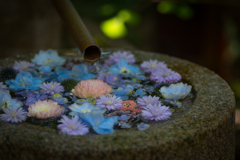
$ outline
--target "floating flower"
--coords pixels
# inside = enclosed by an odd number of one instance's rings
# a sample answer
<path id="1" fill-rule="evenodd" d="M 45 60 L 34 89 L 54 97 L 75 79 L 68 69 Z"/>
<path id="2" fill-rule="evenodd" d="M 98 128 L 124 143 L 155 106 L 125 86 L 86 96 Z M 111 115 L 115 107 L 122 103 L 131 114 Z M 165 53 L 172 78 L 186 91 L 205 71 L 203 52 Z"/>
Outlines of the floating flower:
<path id="1" fill-rule="evenodd" d="M 122 58 L 116 65 L 112 65 L 109 69 L 108 73 L 111 74 L 116 74 L 127 75 L 131 75 L 136 74 L 136 75 L 140 74 L 144 74 L 143 73 L 138 66 L 132 65 L 130 65 L 128 64 L 126 59 L 124 58 Z"/>
<path id="2" fill-rule="evenodd" d="M 12 109 L 18 108 L 22 106 L 23 104 L 22 102 L 15 99 L 12 99 L 11 94 L 10 96 L 9 90 L 3 91 L 5 90 L 0 89 L 0 110 L 5 108 Z"/>
<path id="3" fill-rule="evenodd" d="M 46 72 L 51 73 L 52 72 L 52 68 L 49 66 L 41 66 L 37 69 L 41 72 Z"/>
<path id="4" fill-rule="evenodd" d="M 136 94 L 140 97 L 142 97 L 146 95 L 147 93 L 143 90 L 145 89 L 140 88 L 136 90 L 135 93 Z"/>
<path id="5" fill-rule="evenodd" d="M 97 79 L 99 79 L 109 84 L 115 83 L 119 78 L 119 75 L 110 74 L 104 73 L 100 73 Z"/>
<path id="6" fill-rule="evenodd" d="M 26 91 L 17 92 L 14 94 L 19 94 L 23 96 L 21 97 L 27 97 L 27 99 L 25 105 L 28 106 L 31 104 L 33 104 L 37 102 L 38 100 L 43 101 L 48 99 L 48 96 L 45 94 L 40 94 L 39 91 L 33 90 L 24 90 Z"/>
<path id="7" fill-rule="evenodd" d="M 64 88 L 60 83 L 56 82 L 52 82 L 48 83 L 44 83 L 40 86 L 41 92 L 47 94 L 51 95 L 57 93 L 63 92 L 64 90 Z"/>
<path id="8" fill-rule="evenodd" d="M 5 91 L 9 88 L 7 86 L 2 83 L 4 82 L 0 82 L 0 89 L 3 89 L 1 90 Z"/>
<path id="9" fill-rule="evenodd" d="M 24 112 L 22 108 L 6 109 L 7 108 L 3 109 L 4 113 L 5 114 L 0 114 L 0 119 L 5 122 L 18 123 L 26 120 L 27 116 L 26 114 L 28 113 Z"/>
<path id="10" fill-rule="evenodd" d="M 79 120 L 78 116 L 75 116 L 70 119 L 67 116 L 63 115 L 61 120 L 57 121 L 61 123 L 62 123 L 57 126 L 60 131 L 61 134 L 76 135 L 84 135 L 88 133 L 89 132 L 89 128 L 80 121 Z"/>
<path id="11" fill-rule="evenodd" d="M 139 98 L 137 99 L 137 103 L 141 108 L 145 107 L 150 104 L 152 105 L 160 103 L 161 104 L 160 100 L 159 102 L 159 97 L 153 96 L 154 97 L 150 96 L 145 96 L 141 98 Z"/>
<path id="12" fill-rule="evenodd" d="M 182 83 L 172 84 L 168 87 L 165 87 L 165 86 L 160 89 L 161 95 L 162 93 L 163 98 L 170 100 L 176 100 L 183 99 L 190 93 L 192 86 L 190 85 L 184 84 L 181 82 Z"/>
<path id="13" fill-rule="evenodd" d="M 82 98 L 86 98 L 90 97 L 97 98 L 103 95 L 107 95 L 111 93 L 113 88 L 106 83 L 105 84 L 102 80 L 94 79 L 89 79 L 81 81 L 77 84 L 78 85 L 74 87 L 73 92 L 74 95 L 79 97 Z"/>
<path id="14" fill-rule="evenodd" d="M 142 122 L 141 123 L 137 125 L 138 130 L 144 130 L 149 128 L 151 126 L 148 124 L 146 124 Z"/>
<path id="15" fill-rule="evenodd" d="M 126 111 L 130 111 L 132 115 L 135 115 L 141 111 L 141 110 L 133 100 L 127 100 L 129 101 L 124 101 L 122 104 L 122 108 L 119 110 Z"/>
<path id="16" fill-rule="evenodd" d="M 53 67 L 57 66 L 61 66 L 65 63 L 66 59 L 62 57 L 59 56 L 57 51 L 55 50 L 48 50 L 46 51 L 40 50 L 38 55 L 37 53 L 33 59 L 32 58 L 32 62 L 33 62 L 38 65 L 43 66 L 41 65 Z"/>
<path id="17" fill-rule="evenodd" d="M 96 105 L 100 107 L 105 108 L 108 110 L 113 110 L 120 109 L 122 106 L 122 101 L 120 97 L 117 98 L 115 95 L 111 95 L 107 96 L 103 95 L 98 99 L 96 101 Z"/>
<path id="18" fill-rule="evenodd" d="M 156 60 L 153 60 L 149 59 L 151 60 L 142 62 L 140 66 L 143 71 L 147 73 L 149 73 L 153 71 L 160 70 L 164 68 L 167 68 L 167 66 L 164 62 L 160 62 Z"/>
<path id="19" fill-rule="evenodd" d="M 181 75 L 178 73 L 171 70 L 172 69 L 164 68 L 166 69 L 157 70 L 152 72 L 150 78 L 151 76 L 151 80 L 153 80 L 157 82 L 158 83 L 171 83 L 176 82 L 180 80 L 181 80 Z"/>
<path id="20" fill-rule="evenodd" d="M 41 101 L 40 100 L 34 104 L 29 105 L 29 109 L 28 107 L 29 112 L 26 114 L 30 117 L 35 117 L 41 119 L 45 119 L 50 118 L 61 115 L 61 114 L 64 110 L 64 108 L 60 107 L 60 105 L 56 104 L 58 103 L 51 101 L 53 100 L 49 100 Z"/>
<path id="21" fill-rule="evenodd" d="M 156 104 L 152 105 L 150 104 L 143 108 L 142 112 L 141 113 L 142 117 L 147 120 L 153 120 L 157 121 L 164 120 L 168 119 L 172 114 L 171 109 L 170 111 L 169 107 L 163 106 L 159 103 L 160 104 Z"/>
<path id="22" fill-rule="evenodd" d="M 33 69 L 35 66 L 35 64 L 25 61 L 18 61 L 20 62 L 15 61 L 13 68 L 14 69 L 19 72 L 23 71 L 28 72 L 32 70 L 33 70 Z"/>
<path id="23" fill-rule="evenodd" d="M 127 122 L 131 117 L 130 115 L 122 115 L 120 116 L 119 117 L 119 121 L 123 121 Z"/>
<path id="24" fill-rule="evenodd" d="M 59 104 L 63 104 L 68 103 L 68 99 L 63 97 L 63 96 L 58 93 L 54 93 L 56 94 L 51 95 L 51 100 L 53 100 L 53 101 L 58 103 Z"/>
<path id="25" fill-rule="evenodd" d="M 66 79 L 62 81 L 61 84 L 64 88 L 66 92 L 67 91 L 70 92 L 78 83 L 78 81 L 74 79 Z"/>
<path id="26" fill-rule="evenodd" d="M 78 81 L 89 79 L 96 78 L 95 74 L 89 73 L 87 65 L 83 64 L 78 64 L 80 65 L 74 65 L 70 71 L 68 70 L 59 70 L 56 72 L 58 76 L 58 81 L 60 81 L 60 82 L 66 79 L 74 79 Z"/>
<path id="27" fill-rule="evenodd" d="M 18 91 L 26 89 L 32 89 L 37 90 L 44 80 L 45 79 L 33 77 L 31 74 L 32 73 L 26 72 L 21 72 L 17 74 L 16 78 L 11 80 L 8 80 L 5 82 L 8 86 L 9 84 L 9 90 Z"/>
<path id="28" fill-rule="evenodd" d="M 128 86 L 123 86 L 116 89 L 114 89 L 114 93 L 112 93 L 118 97 L 121 97 L 122 100 L 126 100 L 130 97 L 128 96 L 131 95 L 133 91 L 134 87 L 131 85 L 126 85 Z"/>
<path id="29" fill-rule="evenodd" d="M 75 103 L 69 106 L 69 107 L 72 111 L 71 115 L 77 115 L 77 113 L 89 113 L 95 108 L 96 108 L 92 103 L 88 102 L 82 102 L 84 103 L 80 104 Z M 104 109 L 103 111 L 105 111 Z"/>
<path id="30" fill-rule="evenodd" d="M 111 66 L 113 64 L 117 64 L 120 60 L 120 59 L 124 58 L 126 59 L 128 64 L 132 64 L 136 62 L 135 61 L 134 55 L 128 52 L 124 51 L 123 52 L 119 51 L 118 52 L 114 52 L 111 56 L 110 54 L 108 61 L 107 59 L 108 64 L 110 61 Z"/>
<path id="31" fill-rule="evenodd" d="M 111 117 L 107 118 L 103 116 L 103 113 L 107 110 L 104 108 L 99 107 L 92 105 L 93 104 L 86 102 L 88 103 L 84 103 L 81 105 L 79 105 L 75 103 L 69 107 L 73 112 L 71 115 L 77 115 L 85 122 L 92 127 L 95 132 L 99 134 L 107 134 L 114 133 L 113 126 L 117 123 L 118 119 L 118 116 Z"/>

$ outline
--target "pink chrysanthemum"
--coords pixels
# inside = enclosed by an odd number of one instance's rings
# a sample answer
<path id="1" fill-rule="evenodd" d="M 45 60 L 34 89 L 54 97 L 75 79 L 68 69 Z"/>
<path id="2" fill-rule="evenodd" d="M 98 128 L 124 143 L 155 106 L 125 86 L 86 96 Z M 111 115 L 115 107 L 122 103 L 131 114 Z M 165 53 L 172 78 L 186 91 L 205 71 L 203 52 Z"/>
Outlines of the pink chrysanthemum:
<path id="1" fill-rule="evenodd" d="M 178 81 L 181 80 L 181 75 L 178 73 L 171 70 L 172 69 L 165 68 L 165 69 L 153 71 L 151 74 L 150 78 L 158 83 L 173 83 Z"/>
<path id="2" fill-rule="evenodd" d="M 64 110 L 64 108 L 60 107 L 61 106 L 56 103 L 58 102 L 54 102 L 51 100 L 49 100 L 41 101 L 40 100 L 34 104 L 29 105 L 29 112 L 26 114 L 30 117 L 35 117 L 41 119 L 45 119 L 61 115 L 61 114 Z"/>
<path id="3" fill-rule="evenodd" d="M 119 51 L 118 52 L 114 52 L 113 54 L 109 56 L 109 60 L 110 62 L 114 62 L 114 64 L 118 63 L 119 62 L 121 58 L 125 58 L 127 60 L 128 64 L 132 64 L 136 62 L 135 61 L 134 55 L 128 52 L 124 51 L 123 52 Z"/>
<path id="4" fill-rule="evenodd" d="M 122 108 L 122 102 L 123 102 L 120 97 L 117 98 L 114 94 L 113 96 L 111 95 L 107 96 L 103 95 L 98 99 L 96 101 L 96 105 L 102 107 L 102 108 L 106 108 L 108 110 L 114 110 Z"/>
<path id="5" fill-rule="evenodd" d="M 89 132 L 89 128 L 87 126 L 80 122 L 78 116 L 75 116 L 71 119 L 70 120 L 67 116 L 63 115 L 61 120 L 57 121 L 61 123 L 62 123 L 57 126 L 60 131 L 61 134 L 76 135 L 83 135 L 88 133 Z"/>
<path id="6" fill-rule="evenodd" d="M 48 94 L 53 95 L 51 94 L 59 93 L 64 91 L 64 88 L 60 83 L 56 82 L 52 82 L 48 83 L 43 83 L 40 87 L 42 93 Z"/>
<path id="7" fill-rule="evenodd" d="M 97 98 L 103 95 L 107 95 L 111 93 L 113 88 L 106 83 L 105 84 L 102 80 L 94 79 L 89 79 L 81 81 L 74 87 L 74 89 L 72 91 L 74 95 L 79 97 L 82 98 L 86 98 L 90 97 Z"/>
<path id="8" fill-rule="evenodd" d="M 157 121 L 164 120 L 168 119 L 172 114 L 171 109 L 170 111 L 169 107 L 163 106 L 160 105 L 162 104 L 158 104 L 152 105 L 150 104 L 143 108 L 143 109 L 141 113 L 142 117 L 143 117 L 148 120 L 153 120 Z"/>
<path id="9" fill-rule="evenodd" d="M 160 62 L 156 60 L 151 60 L 151 59 L 148 61 L 144 61 L 143 64 L 142 62 L 140 66 L 143 71 L 147 73 L 148 73 L 152 72 L 156 70 L 160 70 L 164 68 L 167 68 L 167 66 L 164 62 Z"/>
<path id="10" fill-rule="evenodd" d="M 28 113 L 24 112 L 22 108 L 7 109 L 5 108 L 3 109 L 4 113 L 5 114 L 0 114 L 0 119 L 5 122 L 18 123 L 26 120 L 27 116 L 26 114 Z"/>
<path id="11" fill-rule="evenodd" d="M 31 71 L 35 66 L 35 64 L 25 61 L 18 61 L 20 62 L 15 61 L 13 68 L 17 71 L 21 72 L 22 71 Z"/>
<path id="12" fill-rule="evenodd" d="M 145 107 L 150 104 L 152 105 L 160 103 L 161 104 L 160 100 L 159 102 L 159 97 L 153 96 L 153 97 L 149 95 L 150 96 L 145 96 L 141 98 L 138 98 L 137 100 L 137 104 L 140 105 L 138 106 L 142 108 Z"/>

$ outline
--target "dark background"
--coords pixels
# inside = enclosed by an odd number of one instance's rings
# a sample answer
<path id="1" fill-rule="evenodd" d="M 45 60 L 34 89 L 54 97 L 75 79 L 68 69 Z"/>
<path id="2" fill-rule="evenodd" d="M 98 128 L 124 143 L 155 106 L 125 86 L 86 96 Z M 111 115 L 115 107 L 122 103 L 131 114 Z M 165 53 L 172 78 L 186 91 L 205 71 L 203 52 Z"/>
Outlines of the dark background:
<path id="1" fill-rule="evenodd" d="M 240 15 L 240 0 L 189 0 L 181 1 L 137 0 L 117 0 L 113 1 L 107 0 L 80 0 L 72 0 L 73 3 L 83 20 L 85 24 L 97 42 L 100 47 L 109 47 L 152 51 L 166 54 L 186 59 L 211 69 L 225 79 L 234 91 L 236 98 L 236 109 L 240 108 Z M 0 58 L 4 58 L 23 54 L 36 53 L 41 49 L 57 49 L 76 48 L 75 44 L 65 27 L 50 0 L 0 0 Z M 130 20 L 125 20 L 122 24 L 128 32 L 122 37 L 113 39 L 104 34 L 101 29 L 101 24 L 115 17 L 119 18 L 120 12 L 125 11 L 131 15 Z M 236 120 L 236 159 L 238 159 L 240 152 L 239 148 L 240 122 Z"/>

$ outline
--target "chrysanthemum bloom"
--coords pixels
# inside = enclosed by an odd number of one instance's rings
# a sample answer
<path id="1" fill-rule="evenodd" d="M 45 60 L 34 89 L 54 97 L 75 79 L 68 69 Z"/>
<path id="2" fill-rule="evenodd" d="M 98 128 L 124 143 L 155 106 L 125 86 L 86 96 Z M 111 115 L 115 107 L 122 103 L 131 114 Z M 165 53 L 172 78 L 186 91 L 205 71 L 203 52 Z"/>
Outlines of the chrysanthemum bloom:
<path id="1" fill-rule="evenodd" d="M 0 119 L 5 122 L 18 123 L 26 120 L 27 116 L 27 113 L 22 110 L 24 109 L 20 108 L 8 109 L 5 108 L 4 110 L 3 108 L 4 114 L 0 114 Z"/>
<path id="2" fill-rule="evenodd" d="M 79 97 L 82 98 L 86 98 L 90 97 L 97 98 L 103 95 L 107 95 L 111 93 L 113 88 L 106 83 L 105 84 L 102 80 L 94 79 L 89 79 L 81 81 L 74 87 L 74 89 L 72 91 L 74 95 Z"/>
<path id="3" fill-rule="evenodd" d="M 157 104 L 153 105 L 149 104 L 148 106 L 144 107 L 141 113 L 142 117 L 143 117 L 147 120 L 153 120 L 157 121 L 164 120 L 168 119 L 172 114 L 171 109 L 170 111 L 169 107 L 163 106 L 160 105 L 162 104 Z"/>
<path id="4" fill-rule="evenodd" d="M 21 72 L 22 71 L 27 71 L 25 72 L 30 71 L 35 67 L 35 64 L 25 61 L 18 61 L 20 62 L 15 61 L 13 68 L 17 71 Z"/>
<path id="5" fill-rule="evenodd" d="M 191 85 L 184 84 L 181 82 L 182 83 L 172 84 L 168 87 L 165 87 L 165 86 L 160 89 L 161 95 L 162 93 L 163 98 L 167 99 L 172 100 L 184 99 L 190 92 L 192 87 Z"/>
<path id="6" fill-rule="evenodd" d="M 60 83 L 56 82 L 51 82 L 47 83 L 43 83 L 40 87 L 42 93 L 48 94 L 53 95 L 51 94 L 59 93 L 64 91 L 64 88 Z"/>
<path id="7" fill-rule="evenodd" d="M 96 105 L 102 107 L 102 108 L 106 108 L 108 110 L 113 110 L 120 109 L 122 106 L 122 101 L 120 97 L 117 98 L 115 95 L 111 95 L 107 96 L 103 95 L 98 99 L 96 101 Z"/>
<path id="8" fill-rule="evenodd" d="M 152 80 L 157 82 L 158 83 L 171 83 L 176 82 L 180 80 L 181 80 L 181 75 L 178 73 L 171 70 L 172 69 L 164 68 L 166 69 L 157 70 L 152 72 L 150 77 L 151 79 Z"/>
<path id="9" fill-rule="evenodd" d="M 29 105 L 29 112 L 26 114 L 30 117 L 35 117 L 41 119 L 45 119 L 53 117 L 58 116 L 64 111 L 64 108 L 60 107 L 60 105 L 56 104 L 58 103 L 51 101 L 53 100 L 49 100 L 41 101 L 40 100 L 34 104 Z"/>
<path id="10" fill-rule="evenodd" d="M 159 101 L 159 97 L 153 96 L 153 98 L 150 94 L 149 96 L 145 96 L 141 98 L 139 98 L 137 99 L 137 103 L 141 108 L 145 107 L 150 104 L 152 105 L 157 104 L 162 102 Z"/>
<path id="11" fill-rule="evenodd" d="M 63 115 L 61 120 L 57 121 L 61 123 L 62 123 L 57 126 L 60 131 L 61 134 L 76 135 L 83 135 L 88 133 L 89 132 L 89 128 L 87 126 L 80 122 L 78 116 L 75 116 L 71 119 L 70 120 L 67 116 Z"/>
<path id="12" fill-rule="evenodd" d="M 143 64 L 142 62 L 140 66 L 143 71 L 147 73 L 149 73 L 156 70 L 160 70 L 164 68 L 167 68 L 167 66 L 164 62 L 160 62 L 156 60 L 151 60 L 151 59 L 148 61 L 144 61 Z"/>
<path id="13" fill-rule="evenodd" d="M 113 64 L 115 64 L 119 62 L 121 58 L 126 58 L 126 59 L 128 63 L 128 64 L 132 64 L 136 62 L 135 61 L 134 55 L 128 52 L 124 51 L 123 52 L 119 51 L 118 52 L 114 52 L 111 56 L 110 54 L 108 61 L 111 62 L 111 66 Z"/>

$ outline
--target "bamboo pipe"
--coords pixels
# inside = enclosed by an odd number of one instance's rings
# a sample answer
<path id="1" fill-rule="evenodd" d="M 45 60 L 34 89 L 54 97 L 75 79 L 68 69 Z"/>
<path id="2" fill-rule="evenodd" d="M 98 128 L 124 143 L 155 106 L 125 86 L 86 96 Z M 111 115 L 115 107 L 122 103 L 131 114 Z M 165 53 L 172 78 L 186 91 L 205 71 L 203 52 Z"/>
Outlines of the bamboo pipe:
<path id="1" fill-rule="evenodd" d="M 92 64 L 93 64 L 97 61 L 98 61 L 101 55 L 101 51 L 99 47 L 97 45 L 95 41 L 92 37 L 90 33 L 85 26 L 77 12 L 72 4 L 70 0 L 52 0 L 53 5 L 54 5 L 61 17 L 64 22 L 66 27 L 74 39 L 75 42 L 79 49 L 84 55 L 85 62 L 86 61 Z"/>

